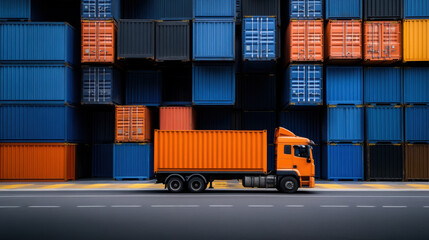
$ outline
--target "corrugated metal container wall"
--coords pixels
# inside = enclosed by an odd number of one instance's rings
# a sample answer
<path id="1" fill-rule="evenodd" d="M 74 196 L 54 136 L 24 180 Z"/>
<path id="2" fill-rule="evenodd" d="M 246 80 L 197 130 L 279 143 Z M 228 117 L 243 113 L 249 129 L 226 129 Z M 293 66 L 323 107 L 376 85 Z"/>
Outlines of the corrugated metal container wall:
<path id="1" fill-rule="evenodd" d="M 56 144 L 48 143 L 5 143 L 0 145 L 0 180 L 17 181 L 36 181 L 40 180 L 59 181 L 75 180 L 75 163 L 76 145 L 73 145 L 61 143 Z"/>
<path id="2" fill-rule="evenodd" d="M 284 106 L 291 105 L 323 105 L 323 66 L 311 64 L 312 65 L 290 65 L 286 71 L 284 82 L 284 98 L 283 102 Z"/>
<path id="3" fill-rule="evenodd" d="M 195 130 L 196 120 L 195 110 L 191 107 L 160 107 L 160 130 Z"/>
<path id="4" fill-rule="evenodd" d="M 292 19 L 322 19 L 323 17 L 323 1 L 321 0 L 289 0 L 289 18 Z"/>
<path id="5" fill-rule="evenodd" d="M 194 63 L 193 68 L 193 104 L 198 105 L 235 105 L 235 78 L 234 65 L 231 63 L 224 63 L 208 64 Z"/>
<path id="6" fill-rule="evenodd" d="M 79 103 L 80 99 L 79 94 L 79 81 L 76 77 L 73 69 L 63 64 L 54 65 L 50 64 L 46 65 L 33 64 L 27 65 L 0 65 L 0 103 L 45 103 L 72 104 Z"/>
<path id="7" fill-rule="evenodd" d="M 193 22 L 193 60 L 200 61 L 208 60 L 221 61 L 232 61 L 235 57 L 235 23 L 233 19 L 224 19 L 213 18 L 209 19 L 195 19 Z"/>
<path id="8" fill-rule="evenodd" d="M 92 142 L 96 144 L 107 143 L 113 143 L 115 138 L 115 114 L 114 109 L 102 109 L 93 111 L 92 116 Z"/>
<path id="9" fill-rule="evenodd" d="M 250 112 L 244 111 L 242 117 L 242 130 L 266 130 L 267 132 L 267 138 L 268 144 L 273 144 L 274 142 L 274 133 L 276 126 L 276 118 L 277 120 L 276 112 Z"/>
<path id="10" fill-rule="evenodd" d="M 81 104 L 105 104 L 109 105 L 120 104 L 122 103 L 122 88 L 121 84 L 120 73 L 114 68 L 105 66 L 107 67 L 86 67 L 82 69 L 83 74 L 82 79 L 82 97 Z"/>
<path id="11" fill-rule="evenodd" d="M 400 19 L 402 18 L 403 0 L 364 0 L 364 16 L 365 20 L 381 20 L 386 19 L 393 20 Z"/>
<path id="12" fill-rule="evenodd" d="M 73 64 L 77 63 L 77 59 L 75 43 L 75 31 L 73 27 L 66 23 L 33 23 L 27 22 L 23 23 L 15 22 L 0 23 L 0 35 L 2 39 L 0 42 L 0 62 L 33 61 L 38 61 L 47 63 L 58 62 Z"/>
<path id="13" fill-rule="evenodd" d="M 161 19 L 164 20 L 191 20 L 193 16 L 193 0 L 162 0 L 165 1 L 164 6 L 165 6 L 164 13 Z"/>
<path id="14" fill-rule="evenodd" d="M 404 175 L 403 158 L 403 145 L 399 144 L 385 144 L 375 145 L 371 144 L 367 146 L 367 162 L 368 172 L 367 176 L 368 180 L 402 180 Z"/>
<path id="15" fill-rule="evenodd" d="M 429 142 L 429 106 L 407 106 L 405 109 L 405 140 L 408 142 Z"/>
<path id="16" fill-rule="evenodd" d="M 283 127 L 291 131 L 298 136 L 307 138 L 311 140 L 317 144 L 321 144 L 321 120 L 320 122 L 322 116 L 320 110 L 313 110 L 311 111 L 291 111 L 279 112 L 279 126 Z"/>
<path id="17" fill-rule="evenodd" d="M 246 110 L 276 110 L 276 77 L 273 73 L 269 75 L 247 75 L 243 76 L 243 80 L 241 82 L 241 88 L 242 108 Z"/>
<path id="18" fill-rule="evenodd" d="M 113 176 L 113 150 L 114 144 L 94 144 L 92 150 L 92 177 L 103 178 L 112 178 Z"/>
<path id="19" fill-rule="evenodd" d="M 348 179 L 359 180 L 363 180 L 364 176 L 363 146 L 359 144 L 341 144 L 331 145 L 329 144 L 324 146 L 323 151 L 323 165 L 322 169 L 323 173 L 323 178 L 330 180 L 343 180 Z"/>
<path id="20" fill-rule="evenodd" d="M 190 60 L 190 21 L 171 21 L 165 22 L 161 21 L 156 23 L 156 45 L 155 57 L 157 61 L 179 60 L 186 61 Z"/>
<path id="21" fill-rule="evenodd" d="M 247 17 L 243 18 L 243 31 L 242 35 L 245 36 L 242 38 L 243 44 L 242 48 L 243 50 L 243 59 L 251 61 L 268 61 L 277 59 L 278 55 L 278 36 L 276 24 L 276 18 L 272 17 L 254 16 L 252 17 Z"/>
<path id="22" fill-rule="evenodd" d="M 400 61 L 402 58 L 402 24 L 400 21 L 390 22 L 385 22 L 381 21 L 375 22 L 367 21 L 369 22 L 364 22 L 364 49 L 363 49 L 365 61 L 384 62 L 391 62 Z"/>
<path id="23" fill-rule="evenodd" d="M 194 18 L 203 17 L 227 17 L 234 18 L 236 14 L 236 0 L 193 0 L 193 14 Z"/>
<path id="24" fill-rule="evenodd" d="M 404 103 L 408 104 L 423 103 L 429 103 L 429 82 L 428 78 L 429 74 L 429 67 L 405 67 L 404 70 Z"/>
<path id="25" fill-rule="evenodd" d="M 377 142 L 392 142 L 399 143 L 403 142 L 403 109 L 400 105 L 394 106 L 373 106 L 371 105 L 366 108 L 366 138 L 368 142 L 376 143 Z"/>
<path id="26" fill-rule="evenodd" d="M 207 108 L 198 108 L 196 109 L 197 113 L 197 125 L 198 129 L 203 130 L 237 130 L 241 129 L 241 113 L 232 109 Z"/>
<path id="27" fill-rule="evenodd" d="M 364 102 L 368 104 L 386 103 L 390 103 L 401 104 L 403 101 L 402 93 L 403 85 L 403 79 L 402 68 L 396 67 L 370 67 L 364 69 Z"/>
<path id="28" fill-rule="evenodd" d="M 429 61 L 429 20 L 404 20 L 403 26 L 404 30 L 404 37 L 403 41 L 404 47 L 404 62 L 411 61 Z"/>
<path id="29" fill-rule="evenodd" d="M 275 16 L 278 20 L 277 24 L 281 24 L 281 7 L 280 0 L 241 0 L 242 10 L 242 15 L 243 17 L 250 16 Z"/>
<path id="30" fill-rule="evenodd" d="M 326 102 L 328 105 L 347 104 L 359 105 L 363 104 L 364 93 L 363 74 L 363 67 L 333 66 L 326 66 Z"/>
<path id="31" fill-rule="evenodd" d="M 162 19 L 165 15 L 165 0 L 122 0 L 123 7 L 123 18 L 126 19 Z M 191 19 L 192 17 L 192 9 L 191 11 Z"/>
<path id="32" fill-rule="evenodd" d="M 420 19 L 429 18 L 429 4 L 427 0 L 403 0 L 404 2 L 404 19 Z"/>
<path id="33" fill-rule="evenodd" d="M 121 0 L 81 0 L 81 19 L 116 19 L 120 19 L 121 17 Z"/>
<path id="34" fill-rule="evenodd" d="M 236 23 L 241 23 L 242 15 L 242 0 L 237 0 L 235 1 L 236 3 L 236 16 L 235 14 L 236 19 Z"/>
<path id="35" fill-rule="evenodd" d="M 89 133 L 87 119 L 83 111 L 77 108 L 63 105 L 0 105 L 0 142 L 68 142 L 72 143 L 81 142 L 87 142 L 89 139 Z"/>
<path id="36" fill-rule="evenodd" d="M 141 180 L 153 178 L 153 144 L 133 144 L 128 143 L 126 144 L 115 144 L 113 152 L 113 177 L 118 180 L 129 179 L 137 179 Z"/>
<path id="37" fill-rule="evenodd" d="M 201 131 L 165 131 L 155 130 L 155 146 L 154 169 L 155 173 L 166 171 L 189 171 L 212 172 L 226 171 L 241 172 L 248 172 L 267 173 L 267 135 L 266 131 L 212 131 L 205 130 Z M 210 143 L 211 147 L 206 149 L 206 146 Z M 183 146 L 190 146 L 186 150 Z M 202 158 L 197 156 L 205 156 Z"/>
<path id="38" fill-rule="evenodd" d="M 362 0 L 325 0 L 325 18 L 328 19 L 362 19 L 362 10 L 363 6 L 362 4 Z"/>
<path id="39" fill-rule="evenodd" d="M 120 19 L 118 25 L 118 59 L 127 58 L 144 58 L 155 59 L 155 22 L 152 20 L 134 20 Z"/>
<path id="40" fill-rule="evenodd" d="M 84 20 L 81 24 L 81 42 L 82 46 L 81 53 L 81 63 L 114 63 L 115 59 L 116 37 L 116 31 L 117 31 L 115 22 L 113 20 L 107 21 L 90 21 Z"/>
<path id="41" fill-rule="evenodd" d="M 407 144 L 405 148 L 405 164 L 406 180 L 429 180 L 429 144 Z"/>
<path id="42" fill-rule="evenodd" d="M 0 20 L 30 20 L 31 16 L 31 0 L 4 0 L 0 1 Z"/>
<path id="43" fill-rule="evenodd" d="M 286 41 L 285 50 L 286 62 L 316 61 L 324 61 L 324 46 L 323 42 L 324 38 L 323 31 L 323 20 L 291 20 L 287 29 Z"/>
<path id="44" fill-rule="evenodd" d="M 133 71 L 128 71 L 126 74 L 125 88 L 126 100 L 126 105 L 135 105 L 158 106 L 162 103 L 162 76 L 160 71 L 151 71 L 135 70 Z"/>
<path id="45" fill-rule="evenodd" d="M 326 30 L 325 57 L 329 60 L 357 60 L 362 59 L 362 24 L 361 20 L 329 20 Z"/>
<path id="46" fill-rule="evenodd" d="M 183 66 L 176 64 L 174 66 L 170 66 L 163 69 L 162 73 L 163 87 L 163 97 L 162 101 L 164 105 L 192 105 L 192 67 L 189 65 Z"/>
<path id="47" fill-rule="evenodd" d="M 324 125 L 322 133 L 323 135 L 323 140 L 326 142 L 362 142 L 364 139 L 364 108 L 361 106 L 339 106 L 329 106 L 324 119 Z"/>
<path id="48" fill-rule="evenodd" d="M 116 106 L 115 109 L 115 142 L 150 142 L 152 138 L 151 116 L 150 111 L 147 107 L 143 106 L 133 105 L 127 106 Z"/>

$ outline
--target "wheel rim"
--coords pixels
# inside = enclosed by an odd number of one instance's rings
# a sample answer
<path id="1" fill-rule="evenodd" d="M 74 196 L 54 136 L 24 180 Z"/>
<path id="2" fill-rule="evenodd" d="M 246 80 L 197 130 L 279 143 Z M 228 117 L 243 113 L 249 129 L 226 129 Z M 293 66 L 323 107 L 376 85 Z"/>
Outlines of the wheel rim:
<path id="1" fill-rule="evenodd" d="M 285 187 L 289 190 L 293 189 L 294 187 L 294 183 L 292 181 L 288 181 L 285 183 Z"/>
<path id="2" fill-rule="evenodd" d="M 201 186 L 201 183 L 198 181 L 193 181 L 191 184 L 192 189 L 196 191 L 200 190 Z"/>
<path id="3" fill-rule="evenodd" d="M 170 184 L 170 188 L 174 190 L 178 190 L 179 189 L 181 185 L 179 181 L 177 180 L 173 180 Z"/>

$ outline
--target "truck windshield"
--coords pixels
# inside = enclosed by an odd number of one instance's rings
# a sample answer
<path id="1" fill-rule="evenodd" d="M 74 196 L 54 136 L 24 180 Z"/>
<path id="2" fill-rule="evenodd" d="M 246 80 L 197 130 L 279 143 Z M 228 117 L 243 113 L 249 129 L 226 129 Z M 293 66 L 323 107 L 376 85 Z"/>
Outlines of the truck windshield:
<path id="1" fill-rule="evenodd" d="M 308 158 L 310 156 L 309 151 L 309 146 L 303 145 L 295 145 L 294 148 L 294 155 L 297 157 Z"/>

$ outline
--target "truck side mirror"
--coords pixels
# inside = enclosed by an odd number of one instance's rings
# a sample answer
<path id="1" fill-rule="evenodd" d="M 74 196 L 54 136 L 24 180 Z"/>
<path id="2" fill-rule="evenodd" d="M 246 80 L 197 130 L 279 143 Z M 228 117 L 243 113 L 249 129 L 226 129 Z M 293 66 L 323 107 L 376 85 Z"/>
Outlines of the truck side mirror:
<path id="1" fill-rule="evenodd" d="M 307 163 L 311 163 L 311 159 L 309 155 L 307 158 Z"/>

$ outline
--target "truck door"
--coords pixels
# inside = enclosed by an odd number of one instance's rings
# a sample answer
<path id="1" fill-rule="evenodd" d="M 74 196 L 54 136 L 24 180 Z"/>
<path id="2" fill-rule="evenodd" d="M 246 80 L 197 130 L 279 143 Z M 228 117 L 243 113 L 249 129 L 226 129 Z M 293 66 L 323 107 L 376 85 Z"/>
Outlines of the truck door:
<path id="1" fill-rule="evenodd" d="M 293 159 L 294 169 L 296 169 L 300 172 L 301 176 L 314 176 L 314 162 L 311 149 L 311 146 L 307 145 L 294 145 L 293 148 Z"/>
<path id="2" fill-rule="evenodd" d="M 293 169 L 293 146 L 289 144 L 278 144 L 277 147 L 277 157 L 276 162 L 277 170 L 286 170 Z"/>

